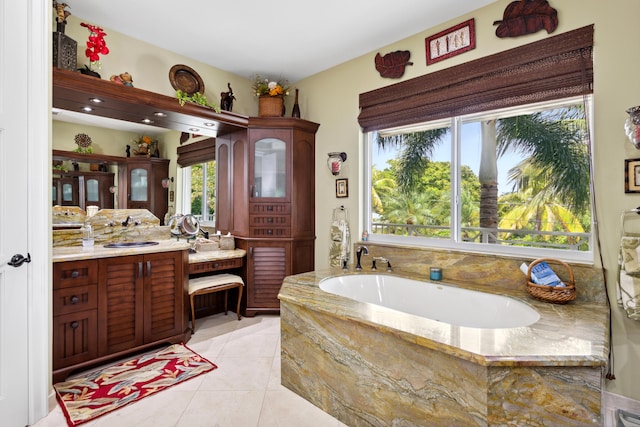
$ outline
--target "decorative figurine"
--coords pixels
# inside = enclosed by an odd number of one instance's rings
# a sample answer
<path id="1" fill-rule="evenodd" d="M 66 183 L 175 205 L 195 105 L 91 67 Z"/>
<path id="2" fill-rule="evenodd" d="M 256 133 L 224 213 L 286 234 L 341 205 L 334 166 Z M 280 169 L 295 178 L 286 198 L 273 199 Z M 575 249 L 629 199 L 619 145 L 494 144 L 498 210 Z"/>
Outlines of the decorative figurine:
<path id="1" fill-rule="evenodd" d="M 57 31 L 61 33 L 65 33 L 65 28 L 67 21 L 67 17 L 71 15 L 71 13 L 65 10 L 69 5 L 65 3 L 59 3 L 53 0 L 53 8 L 56 9 L 56 17 Z"/>
<path id="2" fill-rule="evenodd" d="M 132 76 L 127 72 L 117 75 L 113 75 L 110 77 L 110 81 L 119 84 L 126 86 L 133 87 L 133 83 Z"/>
<path id="3" fill-rule="evenodd" d="M 130 157 L 131 155 L 131 151 L 130 153 L 131 147 L 130 145 L 126 145 L 126 157 Z"/>
<path id="4" fill-rule="evenodd" d="M 231 88 L 230 83 L 228 83 L 228 87 L 229 91 L 227 92 L 221 92 L 221 102 L 220 100 L 221 109 L 227 111 L 232 111 L 233 105 L 233 101 L 236 99 Z"/>

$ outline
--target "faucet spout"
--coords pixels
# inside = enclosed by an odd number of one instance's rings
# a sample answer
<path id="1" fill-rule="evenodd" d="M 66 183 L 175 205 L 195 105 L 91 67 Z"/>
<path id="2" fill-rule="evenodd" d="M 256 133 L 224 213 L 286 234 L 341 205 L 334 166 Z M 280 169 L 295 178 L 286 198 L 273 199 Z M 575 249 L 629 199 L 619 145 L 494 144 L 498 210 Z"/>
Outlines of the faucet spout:
<path id="1" fill-rule="evenodd" d="M 132 221 L 133 221 L 133 217 L 130 215 L 121 223 L 123 227 L 129 226 L 128 225 L 131 220 Z"/>
<path id="2" fill-rule="evenodd" d="M 357 261 L 355 269 L 359 271 L 360 270 L 362 270 L 361 263 L 361 257 L 364 253 L 364 255 L 368 255 L 368 248 L 365 246 L 359 246 L 357 249 L 356 253 Z"/>

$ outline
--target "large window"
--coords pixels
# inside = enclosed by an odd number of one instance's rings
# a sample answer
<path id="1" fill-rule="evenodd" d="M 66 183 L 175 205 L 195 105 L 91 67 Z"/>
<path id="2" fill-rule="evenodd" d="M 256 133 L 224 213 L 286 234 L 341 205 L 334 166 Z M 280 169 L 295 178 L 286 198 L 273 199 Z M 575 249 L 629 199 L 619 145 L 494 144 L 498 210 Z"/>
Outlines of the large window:
<path id="1" fill-rule="evenodd" d="M 464 249 L 484 252 L 518 254 L 530 256 L 549 256 L 553 253 L 564 259 L 591 260 L 592 256 L 589 149 L 590 96 L 586 96 L 453 117 L 415 125 L 372 131 L 366 134 L 367 179 L 365 228 L 369 230 L 371 240 Z"/>

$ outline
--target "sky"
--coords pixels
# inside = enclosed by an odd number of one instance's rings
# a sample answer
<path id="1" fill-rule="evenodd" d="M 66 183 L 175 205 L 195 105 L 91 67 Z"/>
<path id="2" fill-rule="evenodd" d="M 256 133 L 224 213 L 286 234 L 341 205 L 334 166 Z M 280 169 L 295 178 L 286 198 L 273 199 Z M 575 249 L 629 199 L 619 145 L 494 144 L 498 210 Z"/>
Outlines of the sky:
<path id="1" fill-rule="evenodd" d="M 479 172 L 481 146 L 480 127 L 478 122 L 463 125 L 462 133 L 464 138 L 462 150 L 462 161 L 463 165 L 469 166 L 477 176 Z M 498 159 L 498 188 L 499 194 L 511 192 L 513 185 L 508 183 L 508 174 L 509 170 L 522 160 L 522 156 L 509 151 Z M 387 161 L 397 157 L 399 151 L 394 147 L 387 146 L 384 151 L 377 147 L 373 147 L 372 154 L 372 161 L 377 170 L 382 170 L 388 167 Z M 450 162 L 451 158 L 450 139 L 448 134 L 443 143 L 439 144 L 434 151 L 432 158 L 433 161 L 439 161 Z"/>

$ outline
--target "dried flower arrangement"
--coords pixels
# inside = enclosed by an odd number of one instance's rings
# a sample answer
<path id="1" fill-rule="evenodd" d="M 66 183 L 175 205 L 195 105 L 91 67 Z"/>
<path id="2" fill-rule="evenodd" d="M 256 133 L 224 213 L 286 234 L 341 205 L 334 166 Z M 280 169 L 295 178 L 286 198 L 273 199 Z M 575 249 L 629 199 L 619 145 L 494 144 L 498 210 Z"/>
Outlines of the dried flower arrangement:
<path id="1" fill-rule="evenodd" d="M 253 87 L 253 92 L 255 96 L 285 96 L 289 94 L 289 85 L 288 80 L 284 79 L 275 80 L 271 80 L 267 78 L 263 78 L 259 75 L 256 75 L 254 80 Z"/>

